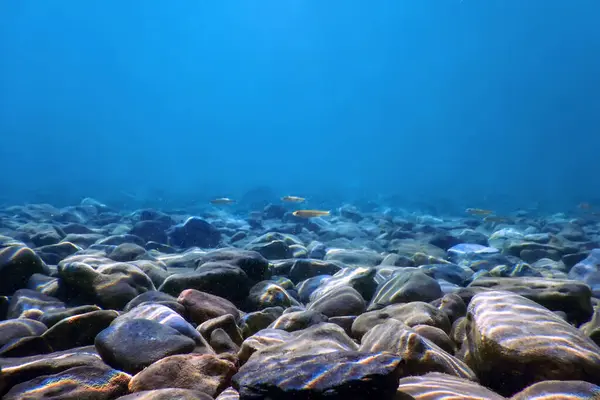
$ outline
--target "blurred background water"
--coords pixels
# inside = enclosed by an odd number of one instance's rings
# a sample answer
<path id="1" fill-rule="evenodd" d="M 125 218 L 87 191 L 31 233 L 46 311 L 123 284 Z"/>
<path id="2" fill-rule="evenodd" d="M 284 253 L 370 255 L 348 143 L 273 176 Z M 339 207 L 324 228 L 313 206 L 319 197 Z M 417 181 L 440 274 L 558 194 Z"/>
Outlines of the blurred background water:
<path id="1" fill-rule="evenodd" d="M 226 1 L 45 1 L 0 1 L 0 201 L 9 203 L 48 202 L 57 205 L 72 204 L 87 196 L 116 205 L 133 199 L 179 206 L 221 195 L 241 199 L 250 189 L 278 195 L 292 194 L 335 201 L 431 204 L 439 208 L 480 207 L 495 209 L 536 207 L 551 211 L 569 210 L 581 202 L 600 202 L 598 175 L 600 168 L 600 3 L 596 0 L 538 0 Z"/>

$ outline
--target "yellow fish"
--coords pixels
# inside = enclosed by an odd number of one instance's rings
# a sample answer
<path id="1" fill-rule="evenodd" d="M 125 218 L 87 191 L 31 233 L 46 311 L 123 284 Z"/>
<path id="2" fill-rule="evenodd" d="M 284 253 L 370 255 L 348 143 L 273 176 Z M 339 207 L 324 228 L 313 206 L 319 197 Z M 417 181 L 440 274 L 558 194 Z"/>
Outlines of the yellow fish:
<path id="1" fill-rule="evenodd" d="M 302 197 L 292 196 L 285 196 L 280 199 L 285 202 L 297 203 L 301 203 L 305 202 L 306 199 Z"/>
<path id="2" fill-rule="evenodd" d="M 213 204 L 217 205 L 230 204 L 235 203 L 235 200 L 229 199 L 231 198 L 227 198 L 223 197 L 225 198 L 217 198 L 210 201 Z"/>
<path id="3" fill-rule="evenodd" d="M 464 211 L 472 215 L 489 215 L 493 213 L 491 210 L 482 209 L 476 208 L 468 208 Z"/>
<path id="4" fill-rule="evenodd" d="M 327 211 L 315 210 L 297 210 L 292 213 L 294 216 L 302 218 L 309 218 L 325 216 L 329 216 L 331 212 Z"/>

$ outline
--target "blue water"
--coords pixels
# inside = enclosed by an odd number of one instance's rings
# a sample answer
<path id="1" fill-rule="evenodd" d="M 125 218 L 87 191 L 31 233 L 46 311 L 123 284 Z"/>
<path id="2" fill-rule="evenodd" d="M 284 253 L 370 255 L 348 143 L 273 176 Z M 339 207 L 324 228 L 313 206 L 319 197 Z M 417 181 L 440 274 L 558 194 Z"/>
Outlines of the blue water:
<path id="1" fill-rule="evenodd" d="M 72 204 L 87 195 L 112 204 L 135 199 L 182 204 L 218 196 L 241 198 L 246 191 L 265 186 L 276 195 L 291 194 L 345 201 L 389 201 L 501 209 L 534 207 L 567 211 L 583 201 L 600 201 L 600 140 L 600 1 L 519 0 L 253 1 L 45 1 L 0 1 L 0 158 L 2 165 L 0 201 Z"/>

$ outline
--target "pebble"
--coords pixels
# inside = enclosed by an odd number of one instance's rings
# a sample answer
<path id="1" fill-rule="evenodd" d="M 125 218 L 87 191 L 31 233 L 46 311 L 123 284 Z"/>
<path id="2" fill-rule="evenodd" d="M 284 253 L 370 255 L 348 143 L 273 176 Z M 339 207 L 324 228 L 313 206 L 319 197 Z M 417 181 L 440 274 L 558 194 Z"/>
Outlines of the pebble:
<path id="1" fill-rule="evenodd" d="M 580 331 L 537 303 L 522 296 L 507 291 L 491 291 L 478 294 L 470 301 L 467 314 L 465 362 L 476 372 L 482 384 L 506 396 L 512 395 L 532 384 L 546 380 L 581 380 L 600 385 L 600 348 Z"/>

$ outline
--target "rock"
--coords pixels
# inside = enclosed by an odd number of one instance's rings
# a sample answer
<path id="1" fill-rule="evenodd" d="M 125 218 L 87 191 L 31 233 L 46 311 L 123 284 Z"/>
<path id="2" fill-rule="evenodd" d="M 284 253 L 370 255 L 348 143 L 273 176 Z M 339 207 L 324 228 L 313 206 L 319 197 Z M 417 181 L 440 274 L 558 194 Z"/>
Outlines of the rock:
<path id="1" fill-rule="evenodd" d="M 118 246 L 124 244 L 135 244 L 139 246 L 143 247 L 145 243 L 142 239 L 134 235 L 128 234 L 115 234 L 99 240 L 95 244 L 99 245 Z"/>
<path id="2" fill-rule="evenodd" d="M 503 395 L 511 395 L 534 383 L 546 380 L 583 380 L 592 383 L 600 383 L 600 348 L 579 331 L 542 306 L 526 298 L 510 292 L 502 291 L 491 291 L 478 294 L 470 301 L 467 317 L 465 361 L 477 374 L 483 384 Z"/>
<path id="3" fill-rule="evenodd" d="M 96 268 L 87 263 L 74 261 L 72 262 L 65 260 L 58 265 L 58 274 L 70 288 L 93 303 L 97 304 L 104 308 L 119 310 L 123 309 L 126 304 L 140 294 L 149 290 L 155 290 L 154 285 L 148 276 L 136 266 L 120 262 L 104 264 Z"/>
<path id="4" fill-rule="evenodd" d="M 5 321 L 0 321 L 0 347 L 4 346 L 14 340 L 30 336 L 41 336 L 48 328 L 42 323 L 35 320 L 24 318 L 20 318 L 18 319 L 13 319 Z"/>
<path id="5" fill-rule="evenodd" d="M 159 389 L 146 391 L 142 391 L 120 397 L 116 400 L 213 400 L 213 397 L 198 391 L 186 389 L 177 389 L 169 388 L 167 389 Z"/>
<path id="6" fill-rule="evenodd" d="M 375 278 L 377 274 L 377 270 L 369 267 L 352 267 L 348 268 L 344 268 L 328 279 L 322 281 L 321 285 L 311 293 L 310 298 L 311 301 L 323 296 L 327 292 L 343 286 L 354 288 L 366 301 L 370 300 L 375 292 L 377 285 Z"/>
<path id="7" fill-rule="evenodd" d="M 129 383 L 129 390 L 133 392 L 170 388 L 176 388 L 193 390 L 204 393 L 214 397 L 228 387 L 231 378 L 237 371 L 235 365 L 229 361 L 214 355 L 203 355 L 190 354 L 170 356 L 156 362 L 134 376 Z"/>
<path id="8" fill-rule="evenodd" d="M 433 372 L 420 376 L 411 376 L 400 379 L 397 394 L 396 400 L 401 400 L 405 398 L 400 395 L 408 395 L 415 399 L 432 399 L 488 400 L 506 400 L 505 397 L 499 395 L 473 381 L 442 373 L 437 372 Z"/>
<path id="9" fill-rule="evenodd" d="M 81 248 L 87 248 L 92 245 L 98 241 L 102 240 L 104 237 L 102 234 L 94 233 L 79 234 L 71 233 L 64 237 L 61 242 L 66 242 L 71 243 Z"/>
<path id="10" fill-rule="evenodd" d="M 447 263 L 449 264 L 433 264 L 421 265 L 417 268 L 427 275 L 437 280 L 444 280 L 460 286 L 465 286 L 472 277 L 474 273 L 470 268 L 459 266 L 455 264 Z"/>
<path id="11" fill-rule="evenodd" d="M 234 318 L 231 314 L 227 314 L 221 316 L 210 319 L 198 326 L 197 331 L 201 333 L 203 337 L 210 338 L 213 331 L 219 329 L 226 333 L 233 342 L 238 346 L 242 344 L 243 340 L 241 332 Z"/>
<path id="12" fill-rule="evenodd" d="M 158 220 L 143 220 L 136 223 L 132 228 L 129 233 L 136 236 L 142 238 L 146 243 L 151 241 L 164 244 L 168 243 L 168 238 L 166 231 L 170 228 L 172 224 L 170 221 Z"/>
<path id="13" fill-rule="evenodd" d="M 477 379 L 473 371 L 463 362 L 443 350 L 435 344 L 401 322 L 394 319 L 389 319 L 371 329 L 362 337 L 359 351 L 367 353 L 382 352 L 390 352 L 401 356 L 405 363 L 405 372 L 409 375 L 421 375 L 431 372 L 442 372 L 462 378 L 472 380 Z"/>
<path id="14" fill-rule="evenodd" d="M 169 276 L 158 290 L 177 297 L 184 289 L 194 289 L 225 298 L 235 304 L 243 304 L 249 292 L 251 282 L 245 272 L 240 268 L 227 263 L 219 262 L 212 262 L 201 265 L 195 272 L 185 273 L 177 273 Z"/>
<path id="15" fill-rule="evenodd" d="M 350 220 L 356 223 L 362 221 L 364 217 L 362 216 L 360 212 L 356 207 L 347 205 L 344 205 L 338 209 L 339 212 L 342 217 Z"/>
<path id="16" fill-rule="evenodd" d="M 105 365 L 96 353 L 94 347 L 87 347 L 67 351 L 26 357 L 12 358 L 0 358 L 0 369 L 2 373 L 0 381 L 0 396 L 4 394 L 9 388 L 32 379 L 45 375 L 52 375 L 79 366 L 92 366 L 105 367 Z"/>
<path id="17" fill-rule="evenodd" d="M 167 232 L 169 239 L 169 244 L 182 248 L 187 248 L 196 246 L 202 248 L 213 248 L 218 246 L 221 240 L 221 234 L 217 228 L 208 222 L 198 217 L 190 217 L 183 223 L 172 226 Z"/>
<path id="18" fill-rule="evenodd" d="M 66 298 L 68 297 L 66 285 L 62 281 L 60 278 L 47 276 L 48 275 L 38 274 L 36 273 L 31 276 L 28 281 L 27 288 L 51 297 L 58 298 Z"/>
<path id="19" fill-rule="evenodd" d="M 388 250 L 402 256 L 413 257 L 414 254 L 419 253 L 424 253 L 424 254 L 440 258 L 446 258 L 446 252 L 442 249 L 429 243 L 420 241 L 415 239 L 394 239 L 389 243 Z"/>
<path id="20" fill-rule="evenodd" d="M 447 333 L 438 328 L 432 326 L 426 325 L 417 325 L 412 328 L 418 334 L 432 342 L 450 355 L 454 355 L 456 351 L 456 344 L 450 338 Z"/>
<path id="21" fill-rule="evenodd" d="M 384 322 L 390 318 L 395 319 L 410 327 L 418 325 L 428 325 L 436 327 L 447 333 L 450 333 L 451 325 L 447 315 L 432 305 L 422 302 L 413 302 L 406 304 L 397 304 L 388 306 L 380 310 L 372 311 L 367 312 L 357 317 L 352 326 L 352 336 L 359 340 L 371 329 L 375 326 Z"/>
<path id="22" fill-rule="evenodd" d="M 229 387 L 218 396 L 215 400 L 238 400 L 240 399 L 239 394 L 234 388 L 230 387 Z"/>
<path id="23" fill-rule="evenodd" d="M 129 302 L 127 304 L 122 311 L 126 312 L 138 306 L 138 305 L 147 303 L 158 304 L 166 306 L 172 309 L 177 312 L 181 315 L 185 317 L 187 315 L 187 311 L 183 305 L 178 303 L 176 298 L 168 294 L 156 290 L 152 290 L 143 293 L 137 296 Z"/>
<path id="24" fill-rule="evenodd" d="M 500 265 L 495 267 L 489 271 L 490 276 L 501 277 L 542 277 L 541 273 L 529 265 L 525 263 L 520 262 L 512 265 Z"/>
<path id="25" fill-rule="evenodd" d="M 257 252 L 269 260 L 273 260 L 291 258 L 293 257 L 293 251 L 288 244 L 281 240 L 274 240 L 267 242 L 261 242 L 262 238 L 258 238 L 246 245 L 246 249 Z"/>
<path id="26" fill-rule="evenodd" d="M 313 259 L 318 259 L 322 260 L 325 256 L 327 251 L 327 247 L 324 243 L 316 241 L 312 241 L 309 245 L 307 249 L 308 251 L 308 258 Z"/>
<path id="27" fill-rule="evenodd" d="M 365 267 L 378 265 L 382 262 L 383 258 L 379 253 L 372 251 L 362 250 L 329 249 L 324 258 L 325 261 L 336 261 L 348 265 L 352 265 Z"/>
<path id="28" fill-rule="evenodd" d="M 91 305 L 93 306 L 81 306 L 64 309 L 50 310 L 43 313 L 39 321 L 45 324 L 49 328 L 50 328 L 59 322 L 70 317 L 83 314 L 102 310 L 97 306 Z"/>
<path id="29" fill-rule="evenodd" d="M 572 280 L 559 280 L 540 278 L 478 278 L 469 285 L 470 288 L 487 288 L 495 290 L 500 290 L 512 292 L 518 294 L 536 302 L 541 305 L 553 311 L 564 311 L 567 315 L 569 320 L 580 324 L 587 321 L 591 318 L 593 311 L 591 301 L 591 293 L 589 287 L 582 283 Z"/>
<path id="30" fill-rule="evenodd" d="M 41 399 L 87 399 L 110 400 L 127 393 L 127 386 L 131 377 L 127 374 L 107 367 L 79 366 L 51 375 L 40 376 L 14 386 L 3 398 L 4 400 Z"/>
<path id="31" fill-rule="evenodd" d="M 328 318 L 319 312 L 312 310 L 304 310 L 300 311 L 287 311 L 270 324 L 268 328 L 283 330 L 289 332 L 303 330 L 314 325 L 317 325 L 323 322 L 327 322 Z"/>
<path id="32" fill-rule="evenodd" d="M 216 250 L 210 251 L 205 254 L 200 256 L 197 261 L 197 266 L 200 267 L 209 262 L 223 262 L 241 268 L 252 281 L 256 282 L 270 278 L 269 261 L 257 252 L 233 248 L 223 248 Z"/>
<path id="33" fill-rule="evenodd" d="M 396 254 L 389 254 L 385 256 L 380 265 L 391 266 L 406 267 L 410 267 L 414 266 L 413 258 Z"/>
<path id="34" fill-rule="evenodd" d="M 14 339 L 10 341 L 5 345 L 0 348 L 0 357 L 25 357 L 51 353 L 52 349 L 42 336 L 26 336 L 20 338 Z"/>
<path id="35" fill-rule="evenodd" d="M 62 231 L 67 234 L 85 234 L 94 233 L 96 232 L 92 229 L 82 224 L 76 223 L 69 223 L 64 226 L 61 227 Z"/>
<path id="36" fill-rule="evenodd" d="M 196 352 L 201 353 L 213 353 L 209 345 L 195 329 L 192 325 L 185 320 L 182 316 L 175 311 L 165 306 L 157 304 L 146 303 L 138 306 L 126 313 L 119 316 L 111 325 L 115 326 L 124 322 L 137 319 L 144 319 L 154 321 L 169 327 L 190 338 L 196 341 Z"/>
<path id="37" fill-rule="evenodd" d="M 311 298 L 312 293 L 325 283 L 325 282 L 332 277 L 329 275 L 320 275 L 310 278 L 299 283 L 297 287 L 298 297 L 299 301 L 303 303 L 309 303 Z"/>
<path id="38" fill-rule="evenodd" d="M 448 316 L 451 323 L 453 323 L 459 318 L 465 316 L 467 311 L 467 307 L 465 303 L 461 297 L 454 293 L 444 295 L 441 299 L 431 302 L 431 304 L 437 307 L 441 311 L 445 312 Z"/>
<path id="39" fill-rule="evenodd" d="M 190 269 L 194 270 L 197 266 L 199 260 L 207 253 L 195 247 L 186 250 L 182 252 L 174 253 L 157 254 L 153 251 L 152 253 L 155 257 L 166 265 L 168 269 Z"/>
<path id="40" fill-rule="evenodd" d="M 269 281 L 264 281 L 258 283 L 251 288 L 247 301 L 247 306 L 249 310 L 255 311 L 267 308 L 280 306 L 286 308 L 293 306 L 300 306 L 300 303 L 291 296 L 285 289 L 273 282 Z"/>
<path id="41" fill-rule="evenodd" d="M 308 251 L 304 246 L 295 244 L 290 246 L 290 250 L 292 251 L 292 257 L 298 259 L 308 258 Z"/>
<path id="42" fill-rule="evenodd" d="M 438 282 L 432 278 L 419 271 L 410 271 L 406 272 L 400 272 L 383 283 L 379 285 L 368 309 L 371 310 L 378 309 L 388 305 L 400 303 L 409 303 L 415 301 L 421 301 L 428 302 L 440 298 L 444 295 Z"/>
<path id="43" fill-rule="evenodd" d="M 245 339 L 238 353 L 240 364 L 245 364 L 253 354 L 268 347 L 284 344 L 287 341 L 294 339 L 294 334 L 278 329 L 267 328 L 259 331 Z M 359 346 L 355 346 L 357 350 Z"/>
<path id="44" fill-rule="evenodd" d="M 129 373 L 136 373 L 153 363 L 165 357 L 172 355 L 190 353 L 195 349 L 195 342 L 174 329 L 153 321 L 145 319 L 132 319 L 109 327 L 98 334 L 95 340 L 95 346 L 104 361 L 109 365 Z"/>
<path id="45" fill-rule="evenodd" d="M 600 397 L 600 386 L 581 381 L 547 381 L 536 383 L 511 397 L 511 400 L 548 399 L 559 400 L 588 400 Z"/>
<path id="46" fill-rule="evenodd" d="M 38 254 L 45 263 L 53 265 L 57 265 L 61 261 L 67 257 L 77 252 L 82 250 L 82 248 L 70 242 L 66 241 L 59 242 L 61 243 L 54 244 L 38 247 L 35 250 L 36 254 Z"/>
<path id="47" fill-rule="evenodd" d="M 7 310 L 7 319 L 25 317 L 27 313 L 33 310 L 39 310 L 42 314 L 49 311 L 60 310 L 65 310 L 65 304 L 58 299 L 29 289 L 20 289 L 14 293 L 10 300 Z"/>
<path id="48" fill-rule="evenodd" d="M 562 255 L 564 256 L 560 259 L 565 264 L 566 268 L 567 271 L 571 269 L 573 266 L 582 261 L 586 259 L 590 253 L 587 251 L 582 251 L 584 252 L 580 252 Z"/>
<path id="49" fill-rule="evenodd" d="M 65 236 L 64 232 L 60 232 L 60 228 L 50 225 L 46 225 L 44 224 L 34 229 L 35 233 L 31 236 L 29 241 L 37 247 L 48 245 L 56 244 Z"/>
<path id="50" fill-rule="evenodd" d="M 582 325 L 580 328 L 582 332 L 598 345 L 600 346 L 600 306 L 597 306 L 593 315 L 590 321 Z"/>
<path id="51" fill-rule="evenodd" d="M 230 243 L 235 243 L 245 239 L 247 237 L 247 233 L 243 231 L 237 231 L 230 239 Z"/>
<path id="52" fill-rule="evenodd" d="M 153 283 L 155 287 L 160 287 L 165 280 L 170 275 L 165 264 L 161 261 L 147 260 L 140 259 L 129 262 L 128 264 L 133 265 L 137 267 L 149 277 Z"/>
<path id="53" fill-rule="evenodd" d="M 145 254 L 146 252 L 145 248 L 139 245 L 132 243 L 124 243 L 115 247 L 108 255 L 108 257 L 115 261 L 124 262 L 132 261 Z"/>
<path id="54" fill-rule="evenodd" d="M 568 274 L 569 279 L 581 281 L 587 284 L 592 290 L 593 297 L 600 297 L 600 249 L 593 249 L 587 257 L 573 266 Z"/>
<path id="55" fill-rule="evenodd" d="M 239 322 L 243 337 L 248 337 L 263 329 L 267 328 L 267 327 L 281 316 L 284 310 L 282 307 L 273 307 L 254 312 L 249 313 L 241 317 Z"/>
<path id="56" fill-rule="evenodd" d="M 353 288 L 348 286 L 340 286 L 327 292 L 325 292 L 319 297 L 315 298 L 312 302 L 308 304 L 308 310 L 314 310 L 328 317 L 351 316 L 362 314 L 366 308 L 366 304 L 360 293 Z"/>
<path id="57" fill-rule="evenodd" d="M 100 310 L 71 316 L 60 321 L 44 332 L 42 336 L 54 351 L 67 350 L 76 347 L 80 347 L 94 344 L 94 340 L 98 333 L 107 328 L 118 315 L 117 311 L 109 310 Z"/>
<path id="58" fill-rule="evenodd" d="M 497 248 L 476 244 L 462 243 L 454 246 L 448 249 L 448 253 L 450 260 L 460 265 L 460 261 L 475 258 L 479 255 L 490 255 L 499 254 L 499 250 Z"/>
<path id="59" fill-rule="evenodd" d="M 278 263 L 274 263 L 273 272 L 278 275 L 280 274 L 284 274 L 296 284 L 302 281 L 316 276 L 325 275 L 333 275 L 338 272 L 343 268 L 342 264 L 337 262 L 333 262 L 311 259 L 296 259 L 294 260 L 286 260 Z"/>
<path id="60" fill-rule="evenodd" d="M 284 206 L 275 204 L 267 204 L 269 205 L 265 206 L 262 213 L 265 219 L 282 219 L 287 212 L 287 210 Z"/>
<path id="61" fill-rule="evenodd" d="M 190 289 L 182 291 L 177 301 L 185 307 L 192 322 L 199 325 L 211 319 L 227 315 L 231 315 L 236 322 L 240 317 L 240 312 L 233 303 L 221 297 L 193 289 Z"/>
<path id="62" fill-rule="evenodd" d="M 521 232 L 513 228 L 504 228 L 496 231 L 492 233 L 488 239 L 488 245 L 499 250 L 503 250 L 509 244 L 514 241 L 524 240 L 525 235 Z"/>
<path id="63" fill-rule="evenodd" d="M 403 362 L 400 357 L 390 354 L 376 354 L 341 351 L 327 354 L 297 356 L 293 354 L 283 355 L 269 359 L 268 363 L 258 359 L 245 364 L 233 378 L 233 387 L 239 391 L 240 399 L 269 398 L 274 400 L 294 398 L 299 399 L 327 398 L 334 399 L 364 398 L 383 399 L 392 398 L 397 388 L 400 377 L 403 373 Z M 318 375 L 319 380 L 313 379 Z"/>
<path id="64" fill-rule="evenodd" d="M 50 271 L 42 259 L 33 250 L 21 243 L 12 240 L 6 237 L 0 236 L 0 295 L 11 295 L 18 289 L 26 288 L 29 278 L 36 273 L 49 275 Z"/>

